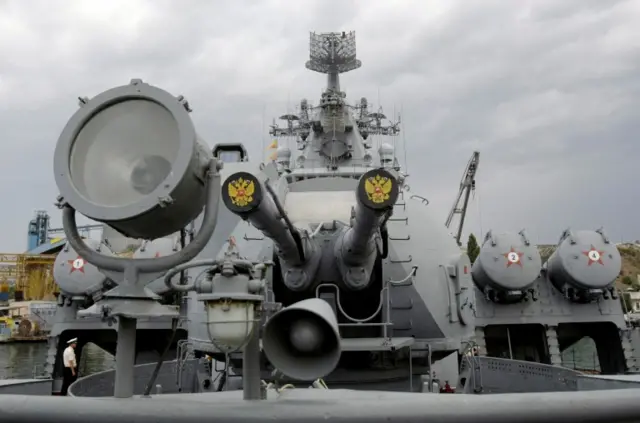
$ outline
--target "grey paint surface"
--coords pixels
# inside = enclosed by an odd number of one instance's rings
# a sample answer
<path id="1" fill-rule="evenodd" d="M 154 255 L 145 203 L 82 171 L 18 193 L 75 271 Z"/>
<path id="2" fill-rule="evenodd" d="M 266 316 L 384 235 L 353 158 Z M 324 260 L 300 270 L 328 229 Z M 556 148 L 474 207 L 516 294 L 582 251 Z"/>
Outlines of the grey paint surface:
<path id="1" fill-rule="evenodd" d="M 640 403 L 636 402 L 639 390 L 625 390 L 602 392 L 574 392 L 561 395 L 554 393 L 530 394 L 513 394 L 505 396 L 420 395 L 416 394 L 356 392 L 340 390 L 291 389 L 279 394 L 271 392 L 267 401 L 246 402 L 235 392 L 188 395 L 162 395 L 146 399 L 132 400 L 76 398 L 51 398 L 43 397 L 28 399 L 18 396 L 0 396 L 0 422 L 12 423 L 18 421 L 58 422 L 62 419 L 67 422 L 159 422 L 199 422 L 205 419 L 211 422 L 262 422 L 266 420 L 318 422 L 324 421 L 347 422 L 467 422 L 471 423 L 534 422 L 563 423 L 584 422 L 634 422 L 640 417 Z"/>
<path id="2" fill-rule="evenodd" d="M 579 391 L 600 391 L 604 395 L 604 391 L 626 389 L 636 390 L 640 389 L 640 381 L 636 379 L 619 379 L 615 377 L 585 375 L 578 371 L 562 367 L 538 363 L 488 357 L 467 357 L 463 361 L 458 388 L 466 394 L 492 394 L 488 397 L 500 394 L 513 393 L 555 392 L 560 393 Z"/>
<path id="3" fill-rule="evenodd" d="M 414 338 L 419 355 L 424 355 L 427 348 L 442 356 L 458 350 L 462 341 L 473 336 L 474 323 L 472 285 L 469 259 L 461 252 L 453 239 L 419 198 L 413 196 L 395 157 L 394 148 L 388 143 L 375 148 L 364 139 L 373 135 L 391 135 L 399 132 L 398 124 L 392 121 L 387 127 L 382 114 L 367 112 L 366 101 L 362 102 L 360 110 L 353 113 L 345 101 L 345 94 L 339 90 L 338 74 L 329 63 L 320 70 L 329 73 L 328 85 L 317 107 L 305 102 L 307 112 L 289 130 L 299 134 L 299 150 L 294 154 L 283 146 L 278 150 L 277 161 L 264 165 L 251 161 L 225 164 L 221 172 L 221 181 L 241 170 L 250 172 L 261 181 L 272 186 L 286 213 L 293 215 L 295 228 L 313 243 L 318 245 L 321 267 L 316 271 L 312 268 L 312 284 L 303 296 L 312 297 L 318 284 L 334 284 L 339 293 L 346 273 L 356 268 L 353 262 L 337 257 L 333 248 L 349 230 L 351 208 L 356 206 L 357 181 L 366 172 L 380 167 L 396 175 L 392 186 L 400 192 L 385 226 L 387 233 L 387 256 L 381 259 L 378 278 L 386 293 L 370 300 L 372 306 L 379 301 L 379 320 L 388 318 L 395 325 L 382 335 L 383 323 L 377 323 L 378 337 Z M 220 203 L 218 225 L 209 242 L 197 258 L 220 257 L 223 251 L 233 244 L 247 260 L 260 261 L 273 259 L 274 244 L 257 229 L 230 212 Z M 118 88 L 97 96 L 88 104 L 94 108 L 112 98 L 135 91 L 135 97 L 144 96 L 161 103 L 170 102 L 170 111 L 180 126 L 180 146 L 191 146 L 192 127 L 182 105 L 164 91 L 133 81 L 132 85 Z M 192 346 L 200 351 L 215 352 L 206 332 L 204 307 L 191 296 L 183 310 Z M 89 116 L 83 106 L 68 124 L 58 146 L 58 152 L 70 147 L 76 125 Z M 68 317 L 59 322 L 56 333 L 72 330 L 79 324 L 83 331 L 103 326 L 105 322 L 90 319 L 74 323 L 70 308 Z M 380 251 L 382 239 L 379 231 L 373 231 L 368 242 Z M 136 251 L 136 256 L 145 256 L 157 246 L 152 242 L 144 244 Z M 97 212 L 78 199 L 80 208 L 99 217 Z M 205 269 L 190 269 L 189 278 L 196 278 Z M 150 205 L 140 203 L 140 213 L 147 213 Z M 319 225 L 329 225 L 332 221 L 334 229 L 318 230 Z M 368 258 L 357 265 L 373 266 L 374 262 Z M 182 175 L 187 164 L 181 161 L 177 174 Z M 124 245 L 130 241 L 119 236 L 117 241 Z M 331 300 L 340 309 L 340 296 Z M 342 66 L 340 70 L 352 70 L 359 66 L 356 66 Z M 274 269 L 266 276 L 272 284 Z M 68 181 L 62 176 L 60 182 L 65 188 Z M 104 215 L 103 219 L 115 219 L 119 217 Z M 186 160 L 186 150 L 178 153 Z M 195 227 L 199 227 L 201 218 L 197 218 Z M 329 59 L 316 57 L 317 62 Z M 345 60 L 355 60 L 354 55 Z M 159 244 L 169 241 L 154 241 Z"/>
<path id="4" fill-rule="evenodd" d="M 531 244 L 526 235 L 509 233 L 495 234 L 490 231 L 487 235 L 481 249 L 480 254 L 474 263 L 472 272 L 474 280 L 481 287 L 489 286 L 499 290 L 524 290 L 534 283 L 540 272 L 542 262 L 536 245 Z"/>
<path id="5" fill-rule="evenodd" d="M 563 281 L 580 289 L 595 289 L 609 287 L 619 274 L 621 266 L 621 256 L 616 246 L 603 232 L 593 231 L 575 231 L 567 230 L 563 235 L 559 245 L 548 261 L 548 274 L 552 281 L 559 285 Z"/>
<path id="6" fill-rule="evenodd" d="M 296 229 L 323 246 L 320 270 L 314 275 L 313 286 L 335 285 L 335 292 L 341 292 L 345 270 L 336 265 L 334 245 L 353 223 L 350 209 L 357 204 L 347 193 L 356 189 L 354 182 L 369 170 L 380 167 L 396 172 L 400 195 L 386 224 L 387 235 L 376 234 L 370 238 L 382 252 L 385 247 L 378 237 L 387 239 L 386 254 L 380 261 L 381 286 L 388 296 L 380 295 L 381 316 L 388 316 L 394 326 L 382 336 L 343 336 L 342 348 L 345 352 L 383 350 L 402 358 L 396 345 L 410 344 L 418 356 L 426 351 L 436 359 L 458 351 L 464 342 L 472 338 L 476 328 L 499 323 L 542 323 L 610 321 L 624 329 L 619 303 L 610 299 L 576 305 L 549 283 L 544 269 L 538 278 L 533 277 L 538 260 L 529 244 L 508 233 L 502 240 L 512 249 L 528 249 L 522 255 L 531 263 L 521 267 L 522 275 L 505 273 L 495 268 L 496 249 L 486 249 L 479 265 L 486 274 L 473 283 L 470 261 L 431 212 L 428 205 L 407 186 L 407 177 L 397 165 L 392 145 L 384 144 L 375 151 L 365 141 L 367 134 L 382 130 L 357 117 L 344 102 L 336 67 L 349 70 L 359 67 L 354 50 L 351 64 L 307 65 L 328 74 L 328 87 L 317 106 L 297 126 L 299 155 L 279 149 L 276 163 L 258 167 L 250 162 L 226 164 L 224 172 L 251 171 L 260 181 L 271 184 L 286 213 L 301 217 L 294 222 Z M 477 421 L 564 421 L 626 421 L 640 416 L 635 389 L 589 393 L 497 395 L 481 399 L 470 396 L 453 395 L 436 397 L 412 394 L 295 389 L 279 393 L 268 391 L 268 401 L 240 402 L 236 392 L 171 396 L 134 401 L 75 399 L 55 403 L 46 398 L 39 398 L 27 408 L 23 398 L 0 397 L 1 419 L 63 419 L 67 421 L 88 420 L 151 421 L 207 419 L 213 421 L 301 420 L 366 421 Z M 220 205 L 220 222 L 200 258 L 219 257 L 222 249 L 236 247 L 247 260 L 271 260 L 274 256 L 273 242 Z M 576 375 L 565 369 L 507 360 L 494 373 L 496 391 L 549 390 L 555 387 L 544 374 Z M 100 319 L 76 320 L 76 313 L 82 302 L 63 299 L 51 346 L 54 355 L 59 354 L 63 339 L 57 339 L 67 331 L 77 330 L 88 337 L 109 326 Z M 199 351 L 216 351 L 199 328 L 205 321 L 203 308 L 191 294 L 185 307 L 180 310 L 188 322 L 190 346 Z M 491 302 L 478 293 L 491 284 L 495 289 L 520 290 L 532 285 L 538 292 L 536 301 L 505 304 Z M 612 265 L 585 280 L 584 265 L 569 272 L 571 285 L 606 286 L 616 259 L 611 252 Z M 110 372 L 76 382 L 77 393 L 109 390 Z M 507 368 L 538 372 L 546 382 L 510 386 Z M 139 320 L 137 330 L 167 331 L 167 321 Z M 581 243 L 605 250 L 592 233 L 580 234 Z M 179 178 L 190 165 L 193 151 L 181 155 Z M 344 315 L 338 294 L 323 297 Z M 587 380 L 584 388 L 608 389 L 607 382 Z M 141 214 L 155 208 L 147 199 L 137 205 Z M 382 373 L 369 368 L 368 376 L 375 382 L 383 378 Z M 274 269 L 266 277 L 272 286 L 278 279 Z M 558 255 L 575 253 L 574 248 L 560 248 Z M 60 150 L 64 150 L 70 134 L 63 134 Z M 315 289 L 304 293 L 310 298 L 319 294 Z M 482 363 L 497 364 L 495 360 L 476 359 Z M 393 123 L 382 131 L 396 131 Z M 196 184 L 182 191 L 199 190 Z M 143 376 L 149 367 L 135 371 Z M 130 229 L 131 221 L 120 228 Z M 116 217 L 103 214 L 103 220 Z M 547 270 L 556 276 L 555 267 Z M 146 379 L 140 376 L 137 387 Z M 197 372 L 192 379 L 199 381 Z"/>
<path id="7" fill-rule="evenodd" d="M 78 255 L 76 251 L 67 243 L 58 254 L 54 263 L 54 267 L 53 272 L 55 280 L 63 293 L 72 296 L 77 295 L 81 296 L 83 295 L 90 296 L 101 290 L 107 279 L 95 266 L 89 263 Z M 87 238 L 86 242 L 92 249 L 98 251 L 102 254 L 109 256 L 113 256 L 111 249 L 104 243 Z"/>
<path id="8" fill-rule="evenodd" d="M 565 262 L 569 261 L 572 273 L 592 287 L 610 287 L 613 281 L 610 275 L 617 275 L 620 270 L 620 259 L 615 245 L 604 245 L 597 242 L 601 236 L 594 231 L 580 231 L 581 235 L 589 241 L 558 250 L 548 261 L 548 272 L 538 268 L 537 276 L 529 288 L 535 290 L 537 299 L 509 304 L 498 304 L 486 299 L 482 290 L 484 279 L 476 280 L 477 316 L 477 325 L 481 327 L 488 325 L 534 323 L 556 326 L 562 323 L 611 322 L 622 330 L 627 328 L 620 303 L 617 297 L 602 295 L 587 303 L 571 302 L 558 288 L 570 283 L 579 288 L 587 285 L 575 285 L 573 279 L 569 279 L 560 270 Z M 497 267 L 502 266 L 503 272 L 520 272 L 523 276 L 527 270 L 527 261 L 523 261 L 524 266 L 507 266 L 510 246 L 503 246 L 500 252 L 494 252 L 495 247 L 486 243 L 482 246 L 490 256 L 490 260 Z M 589 251 L 592 242 L 599 248 L 607 252 L 603 265 L 597 263 L 588 265 L 589 258 L 582 252 Z M 550 281 L 551 260 L 555 263 L 553 269 L 559 274 L 555 284 Z M 532 244 L 526 251 L 535 254 L 531 249 L 537 247 Z M 485 254 L 484 250 L 480 255 L 483 265 Z M 570 241 L 564 239 L 561 246 Z M 517 238 L 517 234 L 510 234 L 511 237 Z M 491 260 L 498 257 L 496 261 Z"/>
<path id="9" fill-rule="evenodd" d="M 181 221 L 186 213 L 189 221 L 197 216 L 191 213 L 200 210 L 192 204 L 205 205 L 202 193 L 202 161 L 207 155 L 197 136 L 193 123 L 188 115 L 188 107 L 185 102 L 163 90 L 144 83 L 138 79 L 133 79 L 130 84 L 110 89 L 91 99 L 81 99 L 80 107 L 67 123 L 58 140 L 54 156 L 55 179 L 63 200 L 88 217 L 108 223 L 126 236 L 142 238 L 153 238 L 168 235 L 182 229 Z M 114 106 L 143 100 L 160 107 L 170 114 L 177 139 L 162 139 L 164 144 L 155 147 L 154 153 L 176 147 L 178 152 L 170 158 L 171 170 L 149 195 L 138 196 L 137 200 L 120 207 L 111 207 L 92 200 L 79 189 L 87 183 L 83 178 L 90 175 L 80 172 L 72 173 L 74 160 L 85 160 L 94 150 L 124 154 L 129 158 L 140 159 L 142 152 L 140 146 L 147 148 L 160 140 L 143 133 L 144 127 L 137 124 L 124 126 L 122 133 L 104 134 L 104 142 L 119 143 L 112 145 L 123 151 L 104 149 L 103 145 L 87 143 L 76 145 L 80 133 L 93 118 L 100 118 L 100 114 Z M 105 163 L 111 173 L 105 173 L 105 185 L 121 178 L 123 170 L 114 164 Z M 149 214 L 155 214 L 164 220 L 164 225 L 148 225 Z M 176 202 L 163 202 L 159 199 L 172 199 Z M 124 141 L 137 139 L 137 143 L 128 143 Z M 185 200 L 191 203 L 187 208 L 184 204 Z"/>
<path id="10" fill-rule="evenodd" d="M 172 236 L 160 238 L 150 241 L 143 242 L 141 246 L 135 251 L 132 257 L 138 259 L 163 257 L 175 253 L 180 250 L 180 234 L 173 234 Z M 147 288 L 148 288 L 155 293 L 161 295 L 167 293 L 169 290 L 164 282 L 164 278 L 161 277 L 147 284 Z M 179 283 L 180 275 L 176 275 L 173 279 L 175 283 Z"/>
<path id="11" fill-rule="evenodd" d="M 405 175 L 399 174 L 400 195 L 386 224 L 389 238 L 387 258 L 382 259 L 381 276 L 389 291 L 389 307 L 383 302 L 383 313 L 388 313 L 393 324 L 392 337 L 416 337 L 416 350 L 429 348 L 444 355 L 460 348 L 462 340 L 471 339 L 474 333 L 473 289 L 468 258 L 460 250 L 451 236 L 420 198 L 415 196 L 405 182 Z M 314 296 L 313 291 L 320 282 L 341 284 L 341 279 L 331 247 L 340 239 L 340 231 L 318 230 L 318 225 L 336 221 L 349 225 L 349 210 L 356 205 L 355 194 L 358 179 L 365 171 L 378 167 L 395 166 L 393 148 L 385 143 L 379 151 L 367 145 L 356 128 L 367 121 L 357 122 L 359 115 L 346 112 L 334 121 L 321 106 L 308 110 L 308 120 L 302 115 L 295 126 L 281 130 L 305 134 L 298 139 L 299 151 L 292 151 L 284 147 L 279 147 L 276 161 L 260 168 L 253 162 L 224 164 L 222 181 L 237 172 L 249 172 L 264 183 L 268 180 L 298 230 L 315 236 L 314 242 L 323 246 L 321 262 L 307 296 Z M 269 260 L 274 252 L 273 242 L 253 226 L 221 208 L 219 226 L 199 258 L 218 257 L 229 245 L 228 240 L 232 236 L 238 251 L 249 260 Z M 207 341 L 204 307 L 189 295 L 189 337 L 198 349 L 213 352 L 215 348 Z M 308 129 L 314 121 L 328 129 L 338 125 L 342 130 L 319 131 Z M 328 149 L 328 134 L 332 135 L 344 147 Z M 335 95 L 328 89 L 325 100 Z M 200 271 L 194 268 L 189 275 L 197 275 Z"/>
<path id="12" fill-rule="evenodd" d="M 52 384 L 52 379 L 37 379 L 25 380 L 15 379 L 13 380 L 0 380 L 0 395 L 10 394 L 13 395 L 34 395 L 45 396 L 51 394 Z"/>

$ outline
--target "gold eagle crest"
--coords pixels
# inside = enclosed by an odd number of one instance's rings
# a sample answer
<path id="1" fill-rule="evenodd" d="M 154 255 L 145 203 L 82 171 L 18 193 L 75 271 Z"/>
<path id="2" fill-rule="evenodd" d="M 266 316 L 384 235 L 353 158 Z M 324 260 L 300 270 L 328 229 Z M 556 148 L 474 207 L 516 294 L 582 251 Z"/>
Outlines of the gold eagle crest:
<path id="1" fill-rule="evenodd" d="M 367 195 L 368 199 L 374 203 L 378 204 L 382 203 L 390 198 L 389 194 L 393 186 L 392 180 L 387 177 L 381 177 L 379 174 L 374 177 L 370 177 L 366 179 L 365 184 L 365 191 Z"/>
<path id="2" fill-rule="evenodd" d="M 253 196 L 255 189 L 254 181 L 250 180 L 246 180 L 241 177 L 239 179 L 232 181 L 228 183 L 228 194 L 231 201 L 233 205 L 240 207 L 244 207 L 250 204 L 253 200 Z"/>

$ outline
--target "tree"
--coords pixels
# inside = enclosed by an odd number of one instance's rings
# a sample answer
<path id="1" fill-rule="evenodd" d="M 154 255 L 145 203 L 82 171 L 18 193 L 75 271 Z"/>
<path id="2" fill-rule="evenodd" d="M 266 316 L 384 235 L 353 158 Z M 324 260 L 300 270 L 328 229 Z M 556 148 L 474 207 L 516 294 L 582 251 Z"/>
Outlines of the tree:
<path id="1" fill-rule="evenodd" d="M 480 252 L 480 247 L 474 234 L 470 234 L 469 237 L 467 244 L 467 254 L 472 264 L 474 263 Z"/>
<path id="2" fill-rule="evenodd" d="M 621 282 L 626 285 L 629 286 L 633 285 L 634 283 L 633 279 L 629 276 L 627 275 L 622 278 Z"/>

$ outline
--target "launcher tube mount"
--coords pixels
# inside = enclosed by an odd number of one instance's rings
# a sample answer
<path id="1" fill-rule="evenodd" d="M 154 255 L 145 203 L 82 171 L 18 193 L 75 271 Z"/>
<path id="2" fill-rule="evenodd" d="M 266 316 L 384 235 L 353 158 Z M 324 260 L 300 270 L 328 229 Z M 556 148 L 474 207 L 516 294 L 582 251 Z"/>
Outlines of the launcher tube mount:
<path id="1" fill-rule="evenodd" d="M 368 171 L 360 178 L 356 193 L 356 203 L 352 225 L 344 234 L 341 241 L 337 244 L 338 250 L 338 262 L 342 271 L 345 284 L 351 289 L 363 289 L 368 285 L 372 268 L 375 261 L 376 244 L 375 238 L 391 214 L 399 194 L 399 184 L 397 179 L 389 170 L 380 168 Z"/>
<path id="2" fill-rule="evenodd" d="M 298 266 L 305 263 L 305 255 L 300 236 L 297 230 L 290 224 L 273 192 L 267 185 L 260 181 L 253 175 L 247 172 L 238 172 L 229 176 L 222 184 L 222 198 L 227 208 L 233 213 L 248 221 L 274 242 L 276 249 L 276 253 L 281 260 L 292 266 Z"/>
<path id="3" fill-rule="evenodd" d="M 348 257 L 346 261 L 351 263 L 360 262 L 370 254 L 370 245 L 375 235 L 389 216 L 398 197 L 399 191 L 397 179 L 388 171 L 384 169 L 375 169 L 365 173 L 360 179 L 357 189 L 356 196 L 357 204 L 355 208 L 355 215 L 353 227 L 345 234 L 345 245 Z"/>

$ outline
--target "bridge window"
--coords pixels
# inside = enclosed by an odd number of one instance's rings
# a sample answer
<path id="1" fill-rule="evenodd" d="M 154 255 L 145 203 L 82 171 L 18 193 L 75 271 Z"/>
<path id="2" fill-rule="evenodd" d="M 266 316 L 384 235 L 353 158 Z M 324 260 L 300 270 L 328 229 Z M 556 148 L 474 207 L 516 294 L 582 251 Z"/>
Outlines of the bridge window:
<path id="1" fill-rule="evenodd" d="M 212 152 L 215 157 L 224 163 L 242 162 L 247 160 L 247 155 L 245 150 L 242 144 L 219 144 L 215 145 Z"/>
<path id="2" fill-rule="evenodd" d="M 240 162 L 241 160 L 241 153 L 238 151 L 220 151 L 218 154 L 218 159 L 225 163 Z"/>

